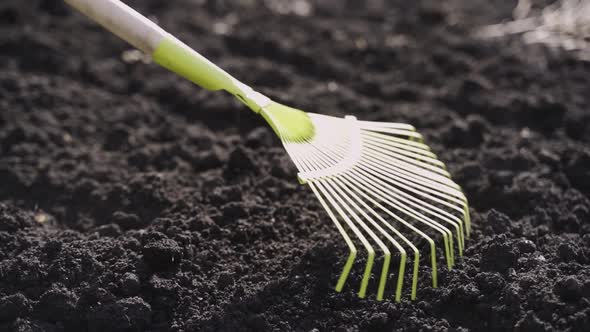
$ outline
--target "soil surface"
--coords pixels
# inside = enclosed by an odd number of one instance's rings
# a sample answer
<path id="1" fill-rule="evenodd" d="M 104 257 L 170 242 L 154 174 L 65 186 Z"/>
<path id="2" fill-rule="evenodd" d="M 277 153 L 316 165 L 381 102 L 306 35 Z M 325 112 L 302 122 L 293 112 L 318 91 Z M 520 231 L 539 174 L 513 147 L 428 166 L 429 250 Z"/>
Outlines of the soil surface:
<path id="1" fill-rule="evenodd" d="M 242 80 L 275 99 L 308 111 L 340 116 L 353 114 L 362 119 L 413 123 L 421 131 L 470 198 L 474 229 L 463 260 L 451 271 L 439 269 L 439 288 L 432 289 L 424 266 L 417 301 L 410 301 L 407 287 L 401 303 L 374 300 L 375 286 L 367 299 L 356 298 L 360 271 L 355 270 L 342 294 L 333 289 L 346 257 L 346 245 L 309 189 L 297 183 L 295 169 L 277 139 L 262 119 L 223 93 L 210 93 L 146 61 L 129 46 L 56 0 L 3 0 L 0 4 L 0 331 L 421 331 L 588 331 L 590 318 L 590 65 L 562 52 L 524 45 L 517 37 L 483 41 L 471 37 L 474 27 L 509 19 L 515 2 L 482 0 L 418 1 L 276 1 L 136 0 L 128 2 Z"/>

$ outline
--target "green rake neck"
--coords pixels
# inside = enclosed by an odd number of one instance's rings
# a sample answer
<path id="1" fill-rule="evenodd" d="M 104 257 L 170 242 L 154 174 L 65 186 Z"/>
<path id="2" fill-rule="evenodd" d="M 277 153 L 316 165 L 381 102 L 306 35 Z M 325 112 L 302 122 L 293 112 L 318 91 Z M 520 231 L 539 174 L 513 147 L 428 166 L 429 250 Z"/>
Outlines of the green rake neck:
<path id="1" fill-rule="evenodd" d="M 153 57 L 156 62 L 201 86 L 211 90 L 224 90 L 232 94 L 255 113 L 261 114 L 281 139 L 287 141 L 303 141 L 313 138 L 315 131 L 313 125 L 306 113 L 302 111 L 277 103 L 243 83 L 239 81 L 175 38 L 165 38 L 158 46 L 153 53 Z"/>

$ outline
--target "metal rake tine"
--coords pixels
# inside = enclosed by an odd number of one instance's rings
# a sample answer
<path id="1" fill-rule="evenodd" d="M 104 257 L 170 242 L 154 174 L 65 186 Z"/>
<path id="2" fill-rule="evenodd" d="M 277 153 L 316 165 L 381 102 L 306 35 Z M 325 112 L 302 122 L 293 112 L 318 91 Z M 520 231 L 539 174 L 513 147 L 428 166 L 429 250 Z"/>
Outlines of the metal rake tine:
<path id="1" fill-rule="evenodd" d="M 400 187 L 407 186 L 423 190 L 416 194 L 437 200 L 431 197 L 433 195 L 445 201 L 440 201 L 440 203 L 456 211 L 460 214 L 463 214 L 463 209 L 466 203 L 466 200 L 462 198 L 463 194 L 451 188 L 442 186 L 437 183 L 424 178 L 419 178 L 411 174 L 408 174 L 397 168 L 381 162 L 373 158 L 367 157 L 363 163 L 368 168 L 376 172 L 384 172 L 389 175 L 391 179 L 395 179 Z"/>
<path id="2" fill-rule="evenodd" d="M 328 178 L 316 180 L 318 185 L 326 189 L 329 195 L 324 191 L 322 192 L 324 193 L 341 216 L 349 221 L 348 217 L 341 207 L 359 224 L 364 231 L 368 233 L 372 240 L 376 242 L 379 247 L 384 253 L 384 263 L 382 269 L 381 277 L 379 285 L 378 298 L 380 301 L 383 297 L 383 292 L 385 287 L 391 254 L 388 248 L 379 238 L 345 202 L 340 196 L 343 192 L 336 193 L 333 189 L 338 189 L 332 184 L 332 180 Z M 362 298 L 366 296 L 366 291 L 374 260 L 375 252 L 372 248 L 367 250 L 368 257 L 363 278 L 361 282 L 361 287 L 358 295 Z M 327 160 L 323 158 L 316 155 L 310 161 L 310 163 L 323 163 L 325 167 Z M 334 197 L 338 203 L 338 204 L 331 198 Z"/>
<path id="3" fill-rule="evenodd" d="M 293 158 L 298 160 L 298 166 L 308 161 L 310 154 L 314 153 L 313 149 L 308 148 L 311 147 L 315 147 L 313 144 L 307 141 L 300 141 L 302 142 L 288 143 L 284 143 L 285 147 L 289 153 Z M 320 167 L 316 167 L 317 165 L 305 165 L 309 167 L 297 167 L 305 172 L 314 172 L 328 167 L 337 163 L 339 160 L 335 160 L 330 163 L 325 164 Z M 318 152 L 323 152 L 318 150 Z"/>
<path id="4" fill-rule="evenodd" d="M 442 233 L 445 251 L 445 255 L 449 269 L 451 269 L 454 264 L 454 249 L 452 236 L 452 232 L 445 227 L 441 225 L 437 222 L 419 213 L 418 214 L 405 210 L 399 207 L 397 209 L 402 211 L 406 214 L 411 216 L 417 220 L 430 226 L 438 230 Z M 361 164 L 355 167 L 363 167 L 363 165 Z M 461 237 L 458 237 L 459 242 Z"/>
<path id="5" fill-rule="evenodd" d="M 394 169 L 402 176 L 406 178 L 411 178 L 417 181 L 428 183 L 430 183 L 434 186 L 441 185 L 454 189 L 449 192 L 458 198 L 462 199 L 465 195 L 459 190 L 459 186 L 450 179 L 450 178 L 442 176 L 429 170 L 417 167 L 391 157 L 379 153 L 374 151 L 365 151 L 363 154 L 363 158 L 371 158 L 378 161 L 376 163 L 387 165 L 388 168 Z M 344 153 L 344 150 L 339 149 L 340 153 Z"/>
<path id="6" fill-rule="evenodd" d="M 448 178 L 444 177 L 438 177 L 438 175 L 422 168 L 418 168 L 414 166 L 409 165 L 403 162 L 401 163 L 397 163 L 397 160 L 389 157 L 388 161 L 396 165 L 398 165 L 401 172 L 408 175 L 412 172 L 419 173 L 425 180 L 423 181 L 429 181 L 433 180 L 439 183 L 443 183 L 456 189 L 459 187 L 452 181 Z M 332 151 L 337 153 L 340 158 L 347 153 L 346 148 L 341 146 L 337 147 L 332 147 L 324 145 L 317 146 L 313 143 L 309 143 L 316 147 L 321 153 L 326 154 L 326 151 Z M 453 193 L 457 193 L 454 195 L 460 198 L 465 198 L 462 192 L 458 190 L 450 192 Z M 406 166 L 406 170 L 404 170 L 403 166 Z M 367 154 L 366 150 L 363 154 Z"/>
<path id="7" fill-rule="evenodd" d="M 406 174 L 400 174 L 398 169 L 394 167 L 393 172 L 387 172 L 387 170 L 392 168 L 392 166 L 370 157 L 367 158 L 375 164 L 367 163 L 363 164 L 367 167 L 378 172 L 384 172 L 397 181 L 397 185 L 401 187 L 405 187 L 404 185 L 420 189 L 420 191 L 413 191 L 417 194 L 435 201 L 452 209 L 463 215 L 467 230 L 467 235 L 469 235 L 470 222 L 468 214 L 468 203 L 463 193 L 450 188 L 441 186 L 425 178 L 418 178 L 414 176 Z M 432 195 L 436 196 L 447 201 L 440 200 L 434 197 Z M 453 205 L 454 202 L 457 206 Z"/>
<path id="8" fill-rule="evenodd" d="M 409 149 L 406 147 L 399 147 L 399 144 L 391 142 L 383 142 L 383 140 L 376 139 L 365 136 L 363 136 L 363 141 L 370 141 L 373 146 L 382 148 L 392 152 L 396 153 L 396 155 L 401 155 L 433 165 L 445 169 L 444 163 L 437 159 L 435 154 L 430 151 L 425 151 L 417 148 L 417 151 Z"/>
<path id="9" fill-rule="evenodd" d="M 350 199 L 342 193 L 342 191 L 335 187 L 332 182 L 332 178 L 320 180 L 319 181 L 325 184 L 328 189 L 340 204 L 348 213 L 369 235 L 377 244 L 384 253 L 384 260 L 378 290 L 377 300 L 382 300 L 384 291 L 391 257 L 391 253 L 387 247 L 383 242 L 367 225 L 348 205 L 342 198 L 340 195 L 345 196 L 348 201 Z M 366 292 L 367 284 L 363 281 L 359 293 L 359 297 L 364 297 Z M 374 260 L 374 256 L 370 258 L 371 264 Z M 367 219 L 373 223 L 375 222 L 369 219 Z M 334 190 L 335 188 L 338 193 L 337 194 Z"/>
<path id="10" fill-rule="evenodd" d="M 443 234 L 443 239 L 445 246 L 445 255 L 447 259 L 447 264 L 450 270 L 454 264 L 454 248 L 452 234 L 447 228 L 432 220 L 426 217 L 421 214 L 417 214 L 419 215 L 413 217 L 427 223 L 433 222 L 435 228 L 441 229 L 445 232 L 448 232 L 449 237 L 448 238 Z M 457 230 L 457 237 L 460 255 L 462 255 L 463 246 L 462 239 L 462 228 L 451 222 L 455 226 Z M 363 167 L 364 163 L 361 163 L 355 167 Z M 447 220 L 444 217 L 443 220 Z"/>
<path id="11" fill-rule="evenodd" d="M 445 185 L 458 191 L 462 194 L 458 185 L 449 177 L 425 168 L 421 168 L 420 166 L 413 165 L 404 161 L 390 156 L 377 151 L 367 150 L 364 155 L 369 156 L 387 163 L 389 165 L 400 170 L 405 174 L 413 174 L 415 177 L 424 178 L 430 181 Z M 370 145 L 367 142 L 366 145 Z"/>
<path id="12" fill-rule="evenodd" d="M 369 163 L 363 163 L 357 167 L 368 169 L 374 173 L 379 174 L 385 179 L 393 183 L 394 182 L 388 178 L 391 177 L 396 180 L 395 185 L 399 187 L 414 193 L 418 195 L 429 199 L 435 202 L 446 206 L 462 214 L 463 212 L 461 203 L 451 199 L 451 201 L 455 202 L 461 206 L 460 208 L 448 202 L 428 194 L 424 192 L 424 184 L 401 180 L 403 179 L 398 178 L 394 172 L 387 172 L 385 168 L 378 166 L 371 167 Z M 458 239 L 461 246 L 463 241 L 462 239 L 463 229 L 462 221 L 458 218 L 458 227 L 460 228 L 461 236 L 458 235 Z M 445 198 L 449 199 L 448 197 Z"/>
<path id="13" fill-rule="evenodd" d="M 397 209 L 402 211 L 423 223 L 424 223 L 440 231 L 443 236 L 444 245 L 445 249 L 445 256 L 447 260 L 448 267 L 451 269 L 454 264 L 454 247 L 449 244 L 453 242 L 452 237 L 452 233 L 447 228 L 432 220 L 426 217 L 421 214 L 410 213 L 402 208 L 401 209 L 398 205 Z M 325 150 L 321 148 L 318 148 L 318 151 L 320 151 L 324 154 L 329 154 L 329 149 Z M 339 159 L 337 157 L 333 156 L 331 157 L 335 159 Z"/>
<path id="14" fill-rule="evenodd" d="M 414 184 L 419 184 L 424 187 L 426 187 L 437 192 L 441 193 L 444 197 L 454 201 L 460 205 L 466 200 L 464 195 L 461 191 L 432 180 L 424 176 L 420 177 L 404 170 L 404 169 L 397 166 L 383 161 L 383 159 L 376 157 L 369 153 L 363 155 L 363 159 L 367 159 L 371 164 L 382 169 L 386 169 L 395 172 L 394 176 L 400 180 L 411 185 Z"/>
<path id="15" fill-rule="evenodd" d="M 385 156 L 381 156 L 378 154 L 367 153 L 362 157 L 371 159 L 375 164 L 380 165 L 388 169 L 396 170 L 396 176 L 402 177 L 406 179 L 409 179 L 413 182 L 418 182 L 431 189 L 437 190 L 440 194 L 445 193 L 445 198 L 453 200 L 462 207 L 468 202 L 463 192 L 455 188 L 441 185 L 441 183 L 425 176 L 419 177 L 407 171 L 403 168 L 401 168 Z"/>
<path id="16" fill-rule="evenodd" d="M 452 253 L 453 250 L 449 248 L 449 242 L 452 242 L 452 233 L 449 229 L 437 222 L 412 209 L 408 209 L 399 204 L 394 200 L 390 196 L 397 196 L 389 190 L 387 192 L 380 188 L 384 183 L 373 175 L 360 171 L 359 173 L 364 181 L 368 183 L 372 190 L 368 192 L 372 195 L 378 197 L 389 205 L 409 216 L 423 224 L 440 232 L 443 237 L 443 241 L 445 250 L 445 255 L 449 269 L 452 268 L 454 255 Z M 381 193 L 381 195 L 377 196 L 377 193 Z"/>
<path id="17" fill-rule="evenodd" d="M 436 154 L 431 151 L 425 144 L 415 142 L 393 136 L 389 136 L 378 133 L 365 130 L 361 130 L 361 135 L 364 141 L 374 141 L 393 146 L 400 149 L 415 153 L 420 154 L 434 158 L 437 158 Z M 407 143 L 414 143 L 412 145 Z"/>
<path id="18" fill-rule="evenodd" d="M 464 244 L 463 235 L 463 227 L 461 221 L 457 218 L 452 215 L 451 220 L 440 214 L 434 213 L 430 211 L 426 211 L 435 216 L 446 222 L 451 224 L 456 230 L 458 243 L 459 255 L 462 256 Z M 449 232 L 448 244 L 445 238 L 445 250 L 448 264 L 450 269 L 454 264 L 455 259 L 454 256 L 454 248 L 452 236 L 452 233 Z M 337 159 L 342 156 L 343 152 L 336 152 L 329 149 L 325 149 L 324 147 L 318 147 L 318 151 L 322 151 L 323 154 L 326 154 L 326 151 L 330 151 L 336 155 L 331 158 Z M 442 203 L 450 207 L 458 209 L 453 206 L 446 202 L 434 198 L 435 201 Z M 448 191 L 452 188 L 438 186 L 437 190 Z M 456 196 L 463 196 L 462 192 L 455 191 Z M 363 167 L 364 163 L 361 162 L 359 167 Z M 389 176 L 396 173 L 387 173 Z M 463 212 L 459 208 L 457 212 Z M 416 185 L 412 183 L 411 185 L 416 187 Z M 435 224 L 444 227 L 438 223 Z M 420 189 L 421 185 L 416 188 Z M 453 222 L 454 219 L 457 223 Z M 452 190 L 451 193 L 455 193 Z M 438 184 L 434 184 L 435 186 Z M 404 186 L 404 188 L 408 188 Z"/>
<path id="19" fill-rule="evenodd" d="M 419 188 L 426 186 L 454 196 L 460 198 L 464 199 L 464 195 L 461 191 L 440 184 L 425 177 L 419 177 L 396 166 L 378 161 L 373 160 L 377 167 L 383 170 L 387 170 L 387 175 L 397 178 L 400 177 L 407 179 L 410 181 L 418 183 L 418 187 L 415 183 L 410 183 L 411 186 Z M 463 226 L 461 220 L 457 219 L 458 225 L 460 229 L 457 236 L 459 247 L 459 252 L 462 257 L 462 253 L 464 244 L 463 235 Z M 463 214 L 463 209 L 460 209 L 448 203 L 435 198 L 434 200 L 438 203 L 443 204 L 458 211 L 459 213 Z M 465 203 L 454 201 L 462 206 Z M 455 217 L 449 214 L 453 220 L 457 218 Z M 365 165 L 365 162 L 361 162 L 360 165 Z M 446 179 L 453 183 L 450 179 Z M 363 155 L 369 154 L 367 152 Z"/>
<path id="20" fill-rule="evenodd" d="M 414 267 L 412 283 L 412 289 L 411 298 L 415 300 L 416 294 L 419 258 L 420 256 L 418 249 L 400 233 L 382 218 L 382 217 L 375 213 L 376 216 L 381 219 L 381 221 L 390 227 L 395 233 L 403 238 L 413 249 L 415 254 L 414 257 Z M 403 255 L 400 264 L 400 274 L 398 277 L 398 283 L 396 289 L 396 301 L 401 300 L 401 288 L 403 284 L 403 274 L 405 271 L 405 264 L 406 256 Z M 324 149 L 318 148 L 314 151 L 310 151 L 311 154 L 317 154 L 321 152 L 322 156 L 315 156 L 318 158 L 334 158 L 334 156 L 328 156 Z M 433 270 L 433 284 L 435 288 L 437 284 L 436 271 L 436 262 L 434 261 Z M 382 207 L 385 211 L 389 212 L 390 216 L 393 216 L 400 221 L 413 228 L 413 226 L 396 216 L 384 207 Z M 416 229 L 420 233 L 434 246 L 434 243 L 428 236 Z M 379 299 L 381 296 L 377 295 Z M 334 177 L 336 180 L 338 177 Z"/>
<path id="21" fill-rule="evenodd" d="M 346 230 L 341 225 L 333 211 L 322 197 L 320 191 L 325 195 L 327 195 L 323 187 L 319 186 L 319 191 L 311 180 L 308 184 L 336 226 L 349 248 L 349 254 L 336 285 L 336 291 L 341 292 L 352 268 L 358 252 Z M 305 141 L 297 140 L 293 142 L 299 145 L 291 146 L 288 141 L 282 141 L 298 169 L 306 170 L 308 171 L 317 169 L 317 165 L 311 164 L 304 159 L 301 159 L 302 154 L 298 151 L 293 151 L 293 147 L 300 147 L 300 144 L 308 143 Z M 346 218 L 343 218 L 353 232 L 361 241 L 368 253 L 373 248 L 371 247 L 357 228 L 350 224 L 350 220 Z M 330 197 L 326 196 L 331 203 L 333 203 Z"/>
<path id="22" fill-rule="evenodd" d="M 422 135 L 416 132 L 414 127 L 408 128 L 398 128 L 391 126 L 375 125 L 368 121 L 358 121 L 360 126 L 364 129 L 368 129 L 374 131 L 386 133 L 410 138 L 422 143 L 424 140 Z"/>
<path id="23" fill-rule="evenodd" d="M 316 188 L 312 181 L 308 183 L 310 187 L 324 209 L 325 209 L 329 216 L 336 226 L 341 235 L 344 239 L 349 249 L 349 255 L 341 273 L 335 288 L 337 292 L 341 292 L 351 270 L 355 259 L 357 254 L 357 250 L 351 239 L 334 214 L 322 197 Z"/>
<path id="24" fill-rule="evenodd" d="M 389 157 L 403 161 L 406 163 L 411 164 L 422 169 L 426 169 L 439 174 L 448 178 L 450 178 L 450 174 L 446 170 L 444 167 L 427 163 L 421 160 L 414 159 L 414 158 L 392 152 L 379 146 L 371 145 L 367 145 L 366 148 L 370 150 L 378 152 Z"/>
<path id="25" fill-rule="evenodd" d="M 365 219 L 372 220 L 372 222 L 393 245 L 397 248 L 400 253 L 400 265 L 398 273 L 398 277 L 395 296 L 395 301 L 400 302 L 401 298 L 401 289 L 403 285 L 403 281 L 405 270 L 405 266 L 407 258 L 407 252 L 401 245 L 369 216 L 364 210 L 368 211 L 395 234 L 400 237 L 417 252 L 417 248 L 410 242 L 400 233 L 388 223 L 383 218 L 364 202 L 354 193 L 346 185 L 339 177 L 334 177 L 333 180 L 337 183 L 353 198 L 362 205 L 365 210 L 362 209 L 350 199 L 349 202 Z"/>
<path id="26" fill-rule="evenodd" d="M 377 299 L 382 300 L 386 284 L 391 255 L 389 249 L 385 245 L 376 235 L 362 220 L 341 198 L 341 196 L 351 205 L 374 227 L 378 229 L 380 233 L 393 243 L 396 246 L 403 251 L 405 260 L 405 252 L 390 235 L 354 203 L 347 194 L 343 192 L 336 181 L 337 177 L 320 180 L 325 186 L 344 208 L 361 226 L 379 246 L 384 253 L 384 261 L 378 289 Z M 317 163 L 320 159 L 325 163 L 330 162 L 326 160 L 330 156 L 318 156 L 317 152 L 323 150 L 311 151 Z M 358 296 L 364 297 L 366 290 L 366 284 L 363 282 Z M 397 300 L 401 296 L 400 291 L 401 283 L 398 287 Z M 336 190 L 338 194 L 331 190 L 332 188 Z"/>
<path id="27" fill-rule="evenodd" d="M 391 160 L 396 162 L 396 164 L 401 165 L 405 167 L 418 173 L 426 172 L 433 173 L 440 177 L 450 180 L 450 174 L 442 167 L 438 167 L 435 165 L 410 157 L 398 154 L 388 150 L 387 147 L 372 145 L 374 144 L 363 144 L 367 148 L 365 152 L 386 157 Z M 441 182 L 445 182 L 441 178 Z"/>
<path id="28" fill-rule="evenodd" d="M 362 298 L 365 297 L 369 279 L 370 277 L 375 255 L 375 250 L 356 226 L 337 203 L 331 195 L 334 192 L 327 193 L 322 184 L 321 181 L 315 181 L 318 187 L 326 197 L 330 203 L 336 210 L 341 217 L 342 217 L 357 236 L 363 244 L 368 253 L 367 262 L 364 270 L 363 277 L 361 281 L 361 286 L 359 290 L 358 296 Z"/>
<path id="29" fill-rule="evenodd" d="M 388 184 L 388 188 L 393 190 L 400 195 L 404 196 L 405 198 L 418 204 L 426 204 L 429 208 L 424 210 L 429 213 L 433 213 L 429 209 L 434 209 L 451 218 L 456 220 L 456 223 L 448 220 L 444 217 L 440 218 L 447 221 L 457 228 L 457 239 L 459 242 L 459 250 L 462 255 L 463 237 L 463 225 L 461 220 L 455 216 L 426 202 L 415 197 L 396 187 L 397 186 L 404 189 L 429 199 L 437 203 L 444 205 L 461 213 L 462 211 L 460 208 L 456 207 L 448 202 L 430 195 L 423 195 L 421 191 L 423 184 L 417 183 L 411 183 L 409 187 L 399 181 L 394 182 L 387 176 L 389 175 L 395 177 L 393 174 L 395 170 L 388 172 L 383 168 L 380 169 L 384 172 L 377 172 L 383 179 L 393 184 Z M 357 167 L 363 168 L 369 164 L 367 163 L 363 163 Z M 375 167 L 379 168 L 381 167 L 377 166 Z"/>
<path id="30" fill-rule="evenodd" d="M 453 237 L 451 230 L 440 223 L 446 223 L 455 227 L 460 257 L 464 248 L 464 234 L 463 221 L 467 227 L 469 219 L 465 196 L 458 185 L 452 181 L 443 164 L 427 146 L 413 139 L 421 139 L 421 135 L 413 135 L 413 127 L 404 125 L 363 123 L 319 115 L 310 114 L 318 131 L 317 137 L 295 141 L 282 141 L 300 170 L 300 180 L 314 186 L 316 195 L 323 199 L 324 208 L 337 220 L 335 211 L 350 227 L 356 225 L 357 234 L 369 255 L 358 296 L 365 296 L 374 258 L 374 249 L 369 242 L 369 238 L 376 242 L 385 255 L 379 286 L 378 299 L 382 298 L 391 254 L 379 236 L 383 236 L 400 250 L 400 270 L 404 265 L 401 260 L 408 257 L 406 251 L 388 232 L 398 236 L 415 251 L 415 259 L 412 286 L 412 299 L 416 296 L 419 252 L 411 242 L 376 211 L 374 207 L 425 239 L 430 244 L 433 288 L 437 286 L 436 248 L 434 241 L 416 226 L 423 225 L 441 234 L 443 238 L 446 261 L 450 269 L 455 263 Z M 404 272 L 400 272 L 396 289 L 396 300 L 400 299 Z M 396 213 L 402 213 L 418 224 L 414 226 Z M 463 219 L 449 212 L 453 211 L 463 215 Z M 381 227 L 377 221 L 387 227 Z M 364 237 L 365 231 L 370 237 Z M 397 210 L 394 214 L 390 208 Z M 447 211 L 443 207 L 452 209 Z"/>
<path id="31" fill-rule="evenodd" d="M 394 142 L 411 147 L 427 151 L 431 151 L 431 148 L 426 144 L 414 141 L 408 139 L 386 134 L 370 130 L 361 128 L 362 135 L 366 135 L 371 136 L 376 138 L 380 138 Z"/>
<path id="32" fill-rule="evenodd" d="M 450 224 L 456 229 L 456 234 L 458 242 L 459 255 L 462 256 L 463 248 L 463 228 L 460 219 L 453 215 L 431 204 L 417 198 L 383 181 L 381 184 L 396 194 L 394 195 L 399 201 L 404 202 L 421 210 L 425 213 L 430 214 L 441 219 Z M 450 236 L 451 248 L 453 248 L 452 243 L 452 233 Z M 454 262 L 454 255 L 451 249 L 451 256 Z M 433 198 L 441 203 L 446 203 L 446 202 Z M 456 220 L 454 222 L 450 219 Z"/>
<path id="33" fill-rule="evenodd" d="M 393 129 L 403 131 L 412 132 L 416 132 L 415 127 L 409 124 L 404 123 L 384 122 L 375 121 L 359 120 L 355 120 L 356 125 L 360 127 L 369 127 L 389 129 Z M 330 121 L 347 119 L 345 118 L 339 118 L 323 114 L 308 112 L 308 115 L 314 119 Z"/>
<path id="34" fill-rule="evenodd" d="M 376 146 L 377 148 L 373 151 L 370 154 L 381 159 L 387 160 L 388 164 L 391 163 L 402 168 L 406 168 L 410 171 L 417 171 L 415 167 L 411 166 L 404 162 L 399 162 L 399 159 L 397 159 L 396 155 L 391 155 L 382 151 L 389 149 L 387 144 L 377 144 L 374 139 L 368 138 L 366 134 L 363 137 L 363 146 L 370 148 Z M 431 174 L 426 174 L 422 171 L 417 173 L 426 175 L 426 179 L 435 181 L 446 185 L 455 189 L 459 195 L 460 198 L 465 199 L 465 197 L 460 187 L 448 176 L 440 177 L 442 176 Z M 437 157 L 433 154 L 433 159 Z"/>
<path id="35" fill-rule="evenodd" d="M 362 158 L 371 160 L 373 164 L 379 165 L 396 172 L 396 175 L 414 182 L 421 183 L 425 186 L 448 194 L 462 201 L 465 200 L 465 196 L 462 191 L 459 190 L 455 187 L 446 182 L 438 181 L 422 174 L 419 176 L 414 172 L 407 170 L 404 166 L 391 161 L 387 156 L 383 156 L 378 153 L 366 152 Z M 451 181 L 453 180 L 447 179 Z"/>
<path id="36" fill-rule="evenodd" d="M 443 162 L 437 159 L 435 154 L 429 151 L 412 152 L 407 150 L 396 147 L 390 143 L 385 143 L 375 140 L 371 140 L 371 144 L 370 147 L 375 150 L 387 151 L 389 153 L 395 155 L 397 158 L 401 158 L 402 156 L 413 159 L 415 161 L 419 161 L 446 171 L 446 167 Z"/>
<path id="37" fill-rule="evenodd" d="M 402 130 L 414 132 L 416 131 L 415 127 L 409 124 L 404 123 L 388 122 L 372 121 L 362 120 L 358 120 L 357 123 L 362 127 L 369 127 L 386 128 Z"/>
<path id="38" fill-rule="evenodd" d="M 320 182 L 310 181 L 308 183 L 324 208 L 329 214 L 332 219 L 347 242 L 350 250 L 349 256 L 337 283 L 336 288 L 338 292 L 342 291 L 344 284 L 349 274 L 357 254 L 357 250 L 344 229 L 340 224 L 329 206 L 322 197 L 322 195 L 326 197 L 329 202 L 335 209 L 348 226 L 359 239 L 367 251 L 368 258 L 359 293 L 359 297 L 364 297 L 373 263 L 374 253 L 374 249 L 360 231 L 334 200 L 332 196 L 326 190 Z M 306 160 L 300 158 L 300 156 L 297 152 L 293 151 L 292 158 L 296 164 L 301 169 L 309 171 L 316 169 L 315 165 Z"/>
<path id="39" fill-rule="evenodd" d="M 400 267 L 398 273 L 398 280 L 397 282 L 395 299 L 399 302 L 401 298 L 401 286 L 402 288 L 405 269 L 405 265 L 407 254 L 405 250 L 392 236 L 388 234 L 386 230 L 377 223 L 364 210 L 368 211 L 375 216 L 388 228 L 393 231 L 395 235 L 399 236 L 418 252 L 414 245 L 410 242 L 400 233 L 388 223 L 370 207 L 359 198 L 356 194 L 351 191 L 345 183 L 344 184 L 345 179 L 340 179 L 340 176 L 334 176 L 331 180 L 338 184 L 342 189 L 346 191 L 349 196 L 344 196 L 353 207 L 376 228 L 397 248 L 400 253 Z M 350 197 L 352 197 L 357 201 L 362 204 L 365 210 L 361 209 Z M 381 300 L 385 283 L 382 289 L 380 285 L 378 299 Z M 388 278 L 385 270 L 381 278 Z"/>
<path id="40" fill-rule="evenodd" d="M 391 206 L 387 200 L 380 194 L 373 191 L 371 186 L 367 187 L 361 182 L 357 180 L 349 174 L 343 175 L 356 186 L 364 191 L 368 200 L 373 204 L 378 207 L 391 217 L 405 226 L 409 228 L 416 233 L 425 239 L 429 244 L 431 248 L 431 258 L 432 272 L 433 287 L 437 287 L 436 249 L 434 240 L 429 236 L 416 227 L 394 213 L 370 197 L 369 193 L 370 194 L 385 203 Z M 392 206 L 392 207 L 397 209 L 396 206 Z"/>
<path id="41" fill-rule="evenodd" d="M 412 282 L 411 298 L 414 299 L 416 298 L 418 271 L 420 255 L 419 251 L 414 244 L 410 241 L 400 232 L 388 222 L 372 208 L 367 205 L 362 199 L 357 198 L 360 204 L 368 210 L 387 227 L 404 241 L 407 245 L 411 247 L 414 253 L 414 262 Z M 374 200 L 356 186 L 352 185 L 347 179 L 348 175 L 340 179 L 347 185 L 352 188 L 358 194 L 366 200 L 383 211 L 397 221 L 412 229 L 413 226 L 409 224 L 389 210 Z M 399 275 L 398 280 L 397 288 L 400 292 L 398 297 L 396 290 L 396 301 L 401 297 L 401 287 L 403 283 L 403 275 Z M 417 233 L 428 241 L 431 239 L 423 233 Z M 403 260 L 399 260 L 401 265 L 403 261 L 404 269 L 405 271 L 405 255 Z M 400 266 L 400 274 L 402 270 L 402 266 Z M 436 285 L 436 280 L 432 283 Z M 437 279 L 435 275 L 433 279 Z"/>
<path id="42" fill-rule="evenodd" d="M 342 209 L 340 205 L 344 206 L 344 207 L 370 236 L 380 247 L 386 255 L 387 259 L 386 258 L 387 265 L 384 264 L 384 273 L 381 275 L 386 275 L 389 266 L 390 254 L 388 249 L 378 237 L 353 213 L 349 209 L 339 196 L 332 190 L 328 181 L 319 179 L 308 182 L 311 183 L 316 183 L 317 187 L 353 231 L 361 241 L 367 251 L 368 256 L 358 296 L 362 298 L 366 297 L 366 291 L 374 260 L 375 250 L 348 216 Z M 301 169 L 310 170 L 315 169 L 315 166 L 319 159 L 304 160 L 300 160 L 297 158 L 301 166 L 306 165 Z M 350 268 L 350 266 L 345 274 L 348 275 Z M 384 280 L 382 279 L 381 283 L 382 283 L 384 289 Z M 346 279 L 346 277 L 341 276 L 341 278 Z"/>

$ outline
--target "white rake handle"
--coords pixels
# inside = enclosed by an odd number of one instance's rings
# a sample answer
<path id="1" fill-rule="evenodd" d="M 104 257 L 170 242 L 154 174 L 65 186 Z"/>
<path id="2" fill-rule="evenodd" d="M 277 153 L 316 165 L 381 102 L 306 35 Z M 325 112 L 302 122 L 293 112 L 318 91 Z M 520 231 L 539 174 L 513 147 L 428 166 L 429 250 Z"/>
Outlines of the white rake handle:
<path id="1" fill-rule="evenodd" d="M 68 4 L 95 21 L 113 33 L 137 48 L 148 54 L 152 54 L 163 39 L 169 37 L 169 34 L 152 21 L 137 12 L 122 2 L 117 0 L 63 0 Z"/>
<path id="2" fill-rule="evenodd" d="M 139 49 L 152 56 L 155 62 L 172 71 L 209 90 L 226 90 L 234 95 L 254 111 L 258 112 L 271 101 L 268 98 L 256 92 L 233 77 L 213 63 L 161 28 L 156 24 L 119 0 L 63 0 L 68 4 L 95 21 L 113 33 Z"/>

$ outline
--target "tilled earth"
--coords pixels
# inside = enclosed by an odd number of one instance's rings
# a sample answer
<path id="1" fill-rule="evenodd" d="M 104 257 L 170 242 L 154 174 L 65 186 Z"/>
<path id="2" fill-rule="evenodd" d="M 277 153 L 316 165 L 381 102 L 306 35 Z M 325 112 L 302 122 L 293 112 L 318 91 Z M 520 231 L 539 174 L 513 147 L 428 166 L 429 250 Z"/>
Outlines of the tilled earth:
<path id="1" fill-rule="evenodd" d="M 54 0 L 3 0 L 0 4 L 0 330 L 5 331 L 355 331 L 587 331 L 590 324 L 590 72 L 590 65 L 562 52 L 522 44 L 517 37 L 483 41 L 471 37 L 474 27 L 510 19 L 513 1 L 466 0 L 438 1 L 273 1 L 137 0 L 128 2 L 229 71 L 276 100 L 310 111 L 339 116 L 353 114 L 362 119 L 413 123 L 421 131 L 467 193 L 472 209 L 473 231 L 463 260 L 451 271 L 440 268 L 439 289 L 431 288 L 426 265 L 422 270 L 417 301 L 410 301 L 407 287 L 402 302 L 374 300 L 375 286 L 367 299 L 356 298 L 360 270 L 356 268 L 342 294 L 332 290 L 346 256 L 346 245 L 308 188 L 297 185 L 296 170 L 263 120 L 224 94 L 207 92 L 150 63 L 103 29 Z"/>

